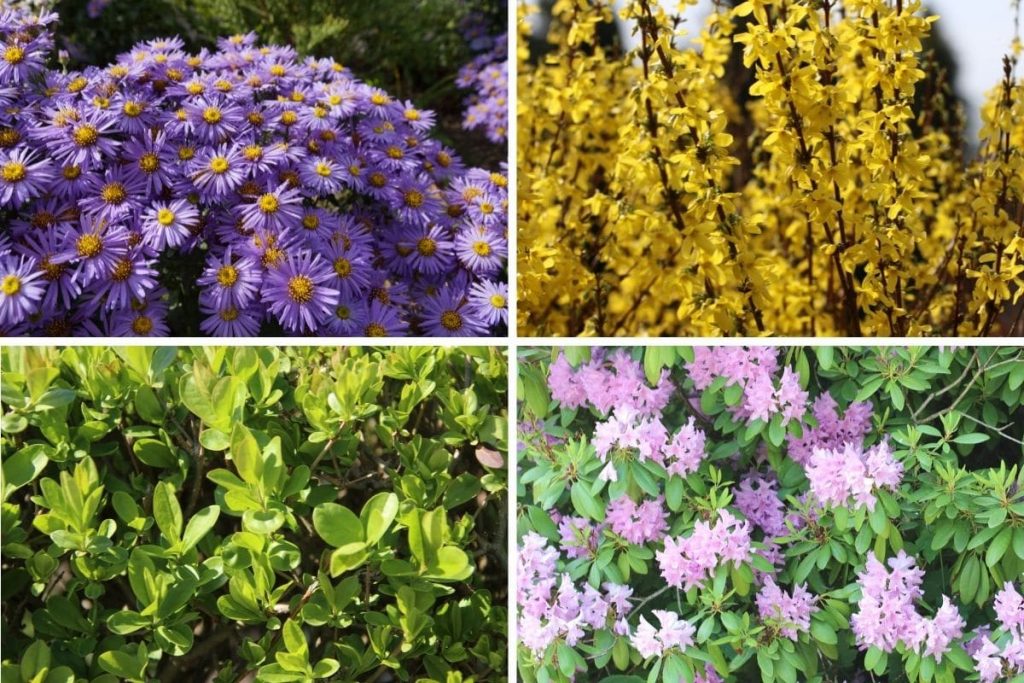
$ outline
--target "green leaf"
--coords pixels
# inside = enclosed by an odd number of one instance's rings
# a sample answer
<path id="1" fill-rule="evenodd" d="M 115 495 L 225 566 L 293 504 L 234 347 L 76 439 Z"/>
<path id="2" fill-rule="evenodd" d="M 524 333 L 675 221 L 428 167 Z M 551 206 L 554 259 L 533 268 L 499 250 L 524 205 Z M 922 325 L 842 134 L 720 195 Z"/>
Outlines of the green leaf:
<path id="1" fill-rule="evenodd" d="M 220 507 L 217 505 L 211 505 L 200 510 L 191 518 L 186 526 L 179 550 L 183 553 L 187 552 L 196 546 L 199 542 L 215 525 L 220 513 Z"/>
<path id="2" fill-rule="evenodd" d="M 148 660 L 145 656 L 146 650 L 140 645 L 142 657 L 118 650 L 102 652 L 98 659 L 100 667 L 106 672 L 130 681 L 140 681 L 144 680 L 146 664 Z"/>
<path id="3" fill-rule="evenodd" d="M 20 663 L 20 670 L 21 678 L 25 681 L 30 681 L 39 673 L 49 668 L 51 661 L 51 650 L 44 640 L 35 640 L 24 652 L 21 656 Z"/>
<path id="4" fill-rule="evenodd" d="M 151 620 L 134 611 L 125 610 L 111 614 L 107 619 L 107 626 L 113 632 L 120 635 L 128 635 L 151 625 Z"/>
<path id="5" fill-rule="evenodd" d="M 231 433 L 231 457 L 242 480 L 250 484 L 255 484 L 259 482 L 262 476 L 263 466 L 263 458 L 255 438 L 247 427 L 240 423 L 235 423 Z"/>
<path id="6" fill-rule="evenodd" d="M 985 559 L 985 564 L 989 567 L 993 567 L 998 564 L 1009 547 L 1013 536 L 1013 529 L 1007 526 L 993 539 L 986 552 Z"/>
<path id="7" fill-rule="evenodd" d="M 141 385 L 136 389 L 135 400 L 135 405 L 136 411 L 140 418 L 150 423 L 158 425 L 162 424 L 165 418 L 165 412 L 161 407 L 160 403 L 156 396 L 155 392 L 149 386 Z"/>
<path id="8" fill-rule="evenodd" d="M 364 505 L 360 515 L 360 519 L 362 526 L 365 530 L 367 546 L 374 546 L 387 532 L 397 516 L 399 509 L 398 497 L 394 493 L 382 492 L 371 497 Z"/>
<path id="9" fill-rule="evenodd" d="M 457 476 L 448 486 L 444 498 L 444 507 L 448 509 L 452 509 L 471 500 L 478 494 L 481 489 L 481 484 L 479 479 L 475 476 L 469 473 L 464 473 Z"/>
<path id="10" fill-rule="evenodd" d="M 576 511 L 584 517 L 598 521 L 603 521 L 605 516 L 605 511 L 603 507 L 594 496 L 591 496 L 586 486 L 578 482 L 570 488 L 570 497 Z"/>
<path id="11" fill-rule="evenodd" d="M 32 444 L 21 449 L 9 458 L 3 462 L 4 489 L 3 494 L 4 501 L 15 490 L 33 481 L 45 468 L 49 461 L 48 453 L 50 449 L 42 444 Z"/>
<path id="12" fill-rule="evenodd" d="M 366 537 L 361 521 L 352 511 L 341 505 L 334 503 L 324 503 L 316 507 L 313 513 L 313 521 L 314 527 L 322 539 L 330 545 L 337 548 L 351 544 L 360 544 L 365 543 Z"/>
<path id="13" fill-rule="evenodd" d="M 134 452 L 141 462 L 152 467 L 161 468 L 171 468 L 176 467 L 178 463 L 177 458 L 165 443 L 152 439 L 140 439 L 134 443 L 133 448 Z"/>
<path id="14" fill-rule="evenodd" d="M 990 435 L 986 433 L 976 432 L 972 433 L 959 435 L 952 439 L 954 443 L 966 445 L 978 444 L 986 442 L 990 440 Z"/>
<path id="15" fill-rule="evenodd" d="M 444 546 L 437 551 L 437 564 L 428 568 L 426 577 L 449 581 L 463 581 L 472 574 L 472 568 L 467 554 L 459 548 L 452 546 Z"/>
<path id="16" fill-rule="evenodd" d="M 813 620 L 810 629 L 812 637 L 820 643 L 828 645 L 836 645 L 838 642 L 838 637 L 836 631 L 828 624 L 821 620 Z"/>
<path id="17" fill-rule="evenodd" d="M 181 540 L 182 520 L 182 513 L 179 502 L 176 497 L 173 485 L 165 481 L 160 481 L 155 487 L 153 497 L 153 515 L 157 525 L 163 534 L 173 543 L 177 543 Z"/>

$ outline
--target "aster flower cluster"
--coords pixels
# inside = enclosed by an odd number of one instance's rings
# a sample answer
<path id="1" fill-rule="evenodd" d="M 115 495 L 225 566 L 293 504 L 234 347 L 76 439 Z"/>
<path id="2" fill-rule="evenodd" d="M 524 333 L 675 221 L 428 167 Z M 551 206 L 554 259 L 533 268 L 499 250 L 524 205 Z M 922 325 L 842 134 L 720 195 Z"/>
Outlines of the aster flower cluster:
<path id="1" fill-rule="evenodd" d="M 1024 599 L 1012 582 L 1007 581 L 1002 589 L 995 594 L 994 608 L 1000 628 L 1005 635 L 1003 647 L 994 640 L 988 629 L 980 631 L 966 648 L 973 658 L 982 683 L 991 683 L 1019 674 L 1024 674 Z"/>
<path id="2" fill-rule="evenodd" d="M 605 521 L 615 533 L 631 543 L 640 544 L 658 540 L 664 537 L 668 530 L 668 513 L 664 506 L 664 497 L 660 496 L 652 500 L 646 500 L 639 504 L 627 495 L 614 499 L 608 506 Z"/>
<path id="3" fill-rule="evenodd" d="M 854 402 L 847 407 L 842 417 L 839 416 L 837 403 L 829 393 L 825 392 L 815 399 L 812 410 L 817 426 L 804 424 L 802 436 L 787 435 L 788 454 L 792 459 L 801 464 L 807 463 L 815 449 L 840 450 L 848 444 L 861 445 L 871 429 L 872 405 L 866 402 Z"/>
<path id="4" fill-rule="evenodd" d="M 457 87 L 471 91 L 465 102 L 466 108 L 462 125 L 466 130 L 482 129 L 488 139 L 495 143 L 504 143 L 508 138 L 508 71 L 507 32 L 492 36 L 487 33 L 485 18 L 479 13 L 471 13 L 463 23 L 463 32 L 471 49 L 478 54 L 460 69 L 456 82 Z"/>
<path id="5" fill-rule="evenodd" d="M 865 569 L 857 575 L 861 594 L 857 612 L 851 618 L 851 624 L 858 646 L 864 649 L 874 646 L 884 652 L 891 652 L 900 644 L 912 651 L 919 651 L 940 661 L 952 642 L 962 636 L 965 624 L 956 606 L 944 595 L 942 604 L 931 620 L 918 613 L 915 602 L 923 597 L 921 586 L 926 573 L 917 566 L 916 560 L 902 551 L 888 560 L 888 569 L 873 554 L 869 554 Z"/>
<path id="6" fill-rule="evenodd" d="M 521 643 L 540 658 L 550 645 L 560 638 L 572 647 L 585 636 L 587 630 L 602 629 L 610 626 L 618 635 L 627 635 L 630 630 L 625 617 L 633 607 L 629 601 L 632 591 L 630 587 L 607 583 L 602 586 L 603 592 L 585 583 L 582 591 L 578 589 L 568 574 L 559 574 L 557 568 L 559 554 L 556 549 L 548 547 L 546 539 L 538 534 L 530 532 L 521 539 L 518 556 L 517 600 L 520 607 L 519 630 Z"/>
<path id="7" fill-rule="evenodd" d="M 368 85 L 331 59 L 299 58 L 291 47 L 259 47 L 253 34 L 220 40 L 217 50 L 188 55 L 179 39 L 144 42 L 109 67 L 66 73 L 46 69 L 56 14 L 35 18 L 14 9 L 0 14 L 0 225 L 0 331 L 6 334 L 166 335 L 168 306 L 190 307 L 194 302 L 174 299 L 161 279 L 195 260 L 203 264 L 197 283 L 202 332 L 218 335 L 252 335 L 276 327 L 290 334 L 481 336 L 507 325 L 507 180 L 504 174 L 465 168 L 456 153 L 430 137 L 434 115 Z"/>
<path id="8" fill-rule="evenodd" d="M 742 401 L 731 410 L 736 418 L 751 421 L 757 420 L 768 421 L 776 414 L 780 415 L 783 425 L 802 418 L 807 410 L 808 393 L 800 387 L 798 374 L 787 366 L 776 384 L 775 375 L 779 368 L 778 355 L 779 349 L 768 347 L 694 347 L 694 361 L 687 363 L 686 368 L 697 390 L 703 391 L 718 377 L 726 378 L 726 386 L 739 385 L 743 390 Z"/>
<path id="9" fill-rule="evenodd" d="M 810 627 L 810 618 L 815 609 L 815 598 L 803 585 L 795 586 L 792 593 L 787 593 L 778 586 L 773 577 L 768 576 L 756 597 L 758 612 L 763 622 L 777 629 L 785 637 L 795 640 L 800 632 L 807 632 Z"/>
<path id="10" fill-rule="evenodd" d="M 853 506 L 864 506 L 873 511 L 877 501 L 875 492 L 879 489 L 897 490 L 902 480 L 904 465 L 895 459 L 887 441 L 865 450 L 848 442 L 842 449 L 835 450 L 815 449 L 805 468 L 811 492 L 819 502 L 827 506 L 847 506 L 853 499 Z"/>
<path id="11" fill-rule="evenodd" d="M 697 521 L 690 537 L 665 537 L 664 549 L 656 552 L 656 556 L 662 576 L 670 586 L 689 590 L 712 576 L 720 565 L 731 562 L 735 567 L 750 560 L 751 552 L 750 522 L 739 520 L 725 509 L 718 511 L 718 519 L 713 525 L 705 521 Z"/>

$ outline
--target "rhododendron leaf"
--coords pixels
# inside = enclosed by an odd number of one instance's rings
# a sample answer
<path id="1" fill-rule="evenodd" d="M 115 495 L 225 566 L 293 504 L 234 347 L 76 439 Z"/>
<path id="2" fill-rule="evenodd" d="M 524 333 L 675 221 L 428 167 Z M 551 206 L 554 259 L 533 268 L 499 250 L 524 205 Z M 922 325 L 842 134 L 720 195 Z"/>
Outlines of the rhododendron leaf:
<path id="1" fill-rule="evenodd" d="M 1014 530 L 1008 526 L 1000 531 L 994 538 L 986 551 L 985 560 L 985 564 L 989 567 L 993 567 L 998 564 L 1008 549 L 1012 539 Z"/>
<path id="2" fill-rule="evenodd" d="M 570 487 L 570 495 L 573 506 L 578 513 L 586 518 L 598 521 L 603 521 L 605 516 L 605 509 L 587 492 L 587 487 L 577 484 Z"/>

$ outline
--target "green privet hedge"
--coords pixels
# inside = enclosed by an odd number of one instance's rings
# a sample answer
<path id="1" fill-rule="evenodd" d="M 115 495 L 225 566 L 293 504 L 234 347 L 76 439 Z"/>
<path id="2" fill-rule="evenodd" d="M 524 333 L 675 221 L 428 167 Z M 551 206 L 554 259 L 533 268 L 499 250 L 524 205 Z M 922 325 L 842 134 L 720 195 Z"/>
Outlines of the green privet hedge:
<path id="1" fill-rule="evenodd" d="M 3 682 L 142 681 L 384 681 L 457 682 L 505 680 L 507 569 L 506 545 L 507 355 L 497 349 L 395 348 L 133 348 L 6 349 L 2 351 L 2 600 Z"/>

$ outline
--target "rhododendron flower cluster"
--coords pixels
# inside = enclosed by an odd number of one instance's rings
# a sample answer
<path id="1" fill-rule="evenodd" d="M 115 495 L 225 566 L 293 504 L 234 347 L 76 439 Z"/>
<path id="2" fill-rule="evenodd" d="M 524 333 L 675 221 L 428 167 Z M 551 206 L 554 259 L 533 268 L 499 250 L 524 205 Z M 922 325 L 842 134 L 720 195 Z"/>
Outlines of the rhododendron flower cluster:
<path id="1" fill-rule="evenodd" d="M 966 624 L 948 597 L 944 595 L 942 605 L 931 619 L 923 617 L 917 610 L 916 603 L 924 595 L 921 587 L 925 573 L 916 565 L 916 560 L 902 551 L 887 561 L 889 569 L 873 555 L 869 555 L 864 571 L 858 574 L 858 584 L 862 593 L 856 612 L 850 619 L 859 646 L 865 648 L 873 646 L 884 652 L 890 652 L 900 644 L 911 650 L 923 649 L 924 654 L 935 657 L 938 662 L 953 641 L 961 637 Z"/>
<path id="2" fill-rule="evenodd" d="M 653 500 L 646 500 L 638 504 L 627 495 L 615 499 L 608 505 L 606 521 L 613 531 L 629 542 L 639 544 L 662 539 L 668 530 L 668 513 L 665 509 L 663 495 Z"/>
<path id="3" fill-rule="evenodd" d="M 1002 647 L 994 641 L 989 629 L 982 629 L 968 646 L 983 683 L 993 683 L 1006 677 L 1024 673 L 1024 598 L 1012 582 L 1007 581 L 1001 590 L 996 594 L 993 607 L 1005 642 Z"/>
<path id="4" fill-rule="evenodd" d="M 696 522 L 693 532 L 689 537 L 665 538 L 664 549 L 656 553 L 660 571 L 668 585 L 689 590 L 712 576 L 719 565 L 729 563 L 737 566 L 750 560 L 751 550 L 750 523 L 736 518 L 726 510 L 722 510 L 713 525 L 705 521 Z"/>
<path id="5" fill-rule="evenodd" d="M 845 506 L 852 499 L 855 506 L 864 506 L 869 510 L 874 510 L 877 500 L 874 492 L 881 488 L 895 490 L 899 487 L 903 474 L 903 465 L 894 458 L 888 442 L 884 442 L 865 450 L 849 442 L 840 450 L 815 449 L 805 467 L 811 491 L 820 503 L 833 506 Z"/>
<path id="6" fill-rule="evenodd" d="M 640 617 L 639 624 L 630 639 L 632 644 L 643 657 L 664 656 L 669 649 L 676 648 L 684 650 L 694 643 L 693 637 L 696 629 L 692 624 L 680 618 L 678 614 L 662 610 L 653 610 L 652 614 L 660 621 L 660 627 L 656 628 L 647 621 L 645 617 Z"/>
<path id="7" fill-rule="evenodd" d="M 803 585 L 795 586 L 791 594 L 786 592 L 780 588 L 773 577 L 767 576 L 757 595 L 756 602 L 761 619 L 766 623 L 778 629 L 784 636 L 795 640 L 800 632 L 807 632 L 810 627 L 810 618 L 814 608 L 815 597 Z"/>
<path id="8" fill-rule="evenodd" d="M 0 328 L 6 334 L 151 336 L 170 333 L 168 313 L 198 308 L 202 333 L 244 336 L 281 330 L 289 334 L 390 336 L 406 334 L 480 336 L 500 330 L 507 321 L 507 179 L 504 173 L 466 167 L 455 152 L 430 136 L 435 115 L 367 84 L 332 59 L 300 58 L 290 46 L 259 47 L 253 34 L 221 40 L 215 49 L 189 55 L 178 38 L 142 42 L 112 65 L 72 73 L 46 69 L 56 14 L 34 18 L 15 9 L 0 12 L 0 33 L 5 51 L 0 63 Z M 191 270 L 198 263 L 194 294 L 188 281 L 180 292 L 167 281 Z"/>
<path id="9" fill-rule="evenodd" d="M 697 390 L 704 390 L 717 378 L 724 377 L 728 386 L 736 385 L 742 388 L 742 401 L 732 410 L 738 419 L 769 421 L 773 415 L 779 414 L 783 425 L 802 418 L 806 411 L 808 395 L 800 386 L 798 376 L 789 368 L 784 368 L 781 378 L 776 380 L 774 376 L 778 368 L 776 350 L 769 347 L 753 347 L 748 349 L 740 347 L 696 347 L 694 351 L 694 359 L 686 366 Z"/>
<path id="10" fill-rule="evenodd" d="M 526 567 L 519 584 L 520 678 L 526 683 L 614 680 L 671 683 L 694 681 L 793 683 L 805 680 L 1002 681 L 1024 672 L 1024 601 L 1016 584 L 998 585 L 1024 572 L 1024 474 L 1019 465 L 1016 416 L 1024 412 L 1024 351 L 1011 348 L 688 348 L 605 349 L 571 346 L 563 349 L 529 348 L 520 351 L 519 538 L 524 553 L 544 559 L 542 572 Z M 607 609 L 611 587 L 630 592 L 625 608 Z"/>
<path id="11" fill-rule="evenodd" d="M 529 534 L 522 539 L 518 554 L 517 594 L 521 612 L 519 620 L 519 631 L 523 644 L 540 655 L 555 640 L 562 637 L 570 646 L 580 641 L 586 631 L 606 627 L 610 619 L 618 633 L 628 633 L 625 618 L 632 608 L 629 598 L 632 592 L 628 587 L 605 583 L 602 592 L 587 584 L 579 591 L 568 574 L 558 574 L 556 564 L 559 554 L 557 549 L 547 547 L 547 540 L 537 534 Z"/>

